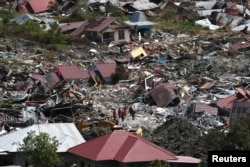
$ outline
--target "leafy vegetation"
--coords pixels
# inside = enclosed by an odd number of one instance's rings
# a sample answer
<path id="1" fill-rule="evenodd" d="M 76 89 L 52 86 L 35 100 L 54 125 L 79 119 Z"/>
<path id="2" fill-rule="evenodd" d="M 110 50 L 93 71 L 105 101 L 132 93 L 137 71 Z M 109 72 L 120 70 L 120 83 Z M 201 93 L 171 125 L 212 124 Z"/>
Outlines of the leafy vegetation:
<path id="1" fill-rule="evenodd" d="M 216 129 L 209 131 L 209 133 L 203 137 L 204 144 L 203 148 L 207 151 L 212 151 L 217 150 L 215 151 L 226 150 L 249 150 L 250 148 L 250 114 L 245 117 L 239 118 L 241 119 L 236 120 L 229 125 L 228 129 L 227 129 L 223 131 Z M 206 166 L 207 159 L 207 155 L 204 155 L 204 157 L 202 157 L 203 161 L 203 166 Z"/>
<path id="2" fill-rule="evenodd" d="M 12 101 L 10 100 L 4 100 L 6 101 L 2 101 L 0 104 L 0 108 L 13 108 Z"/>
<path id="3" fill-rule="evenodd" d="M 19 143 L 20 148 L 19 146 L 18 150 L 25 159 L 29 164 L 34 166 L 35 167 L 53 167 L 60 164 L 61 160 L 59 156 L 56 152 L 59 144 L 55 137 L 51 138 L 50 137 L 47 133 L 41 133 L 37 136 L 34 131 L 29 131 L 27 137 L 23 138 L 23 143 Z"/>
<path id="4" fill-rule="evenodd" d="M 153 161 L 149 164 L 149 167 L 170 167 L 170 165 L 162 162 L 163 161 L 157 160 Z"/>

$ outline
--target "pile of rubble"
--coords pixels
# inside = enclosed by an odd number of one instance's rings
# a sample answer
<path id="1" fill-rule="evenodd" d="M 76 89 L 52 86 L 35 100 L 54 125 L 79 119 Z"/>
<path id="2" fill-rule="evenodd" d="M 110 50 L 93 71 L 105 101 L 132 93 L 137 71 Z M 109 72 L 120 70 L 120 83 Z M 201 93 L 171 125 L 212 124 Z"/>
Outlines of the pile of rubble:
<path id="1" fill-rule="evenodd" d="M 225 99 L 229 97 L 239 98 L 238 94 L 245 99 L 249 99 L 248 89 L 250 64 L 248 59 L 249 51 L 235 45 L 247 39 L 244 35 L 240 33 L 223 36 L 215 35 L 197 36 L 193 37 L 183 34 L 176 35 L 162 32 L 156 32 L 151 39 L 143 39 L 119 46 L 104 46 L 93 43 L 86 46 L 74 46 L 65 52 L 40 48 L 38 44 L 21 39 L 1 39 L 0 45 L 12 47 L 11 51 L 4 48 L 1 57 L 1 81 L 0 116 L 1 134 L 7 133 L 13 129 L 25 127 L 37 123 L 73 122 L 77 124 L 81 120 L 86 122 L 106 120 L 115 121 L 113 110 L 123 109 L 125 106 L 135 113 L 135 118 L 128 112 L 123 121 L 119 119 L 116 123 L 123 126 L 142 127 L 144 136 L 181 154 L 187 148 L 174 139 L 180 134 L 184 133 L 182 141 L 187 141 L 186 136 L 198 138 L 211 128 L 222 128 L 228 124 L 230 119 L 230 113 L 234 111 L 232 104 L 225 105 Z M 122 65 L 130 75 L 126 80 L 121 80 L 116 84 L 104 84 L 100 73 L 108 82 L 118 65 Z M 186 125 L 182 127 L 181 132 L 174 131 L 169 134 L 169 140 L 165 140 L 165 135 L 168 131 L 157 133 L 167 126 L 171 131 L 181 124 L 168 118 L 174 116 L 188 119 L 191 132 L 186 132 Z M 87 139 L 108 132 L 105 130 L 99 133 L 85 133 Z M 173 141 L 174 145 L 166 145 L 164 141 Z M 110 76 L 105 76 L 111 68 Z M 100 69 L 100 64 L 106 67 Z"/>

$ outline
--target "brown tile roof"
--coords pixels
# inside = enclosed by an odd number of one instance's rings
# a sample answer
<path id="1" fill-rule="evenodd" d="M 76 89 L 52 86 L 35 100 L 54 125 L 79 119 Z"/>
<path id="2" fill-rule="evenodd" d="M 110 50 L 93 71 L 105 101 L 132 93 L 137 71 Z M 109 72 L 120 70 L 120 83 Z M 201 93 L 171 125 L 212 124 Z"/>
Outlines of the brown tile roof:
<path id="1" fill-rule="evenodd" d="M 80 27 L 84 22 L 85 21 L 78 21 L 80 22 L 75 22 L 67 23 L 63 25 L 60 26 L 61 31 L 63 32 L 76 29 Z"/>
<path id="2" fill-rule="evenodd" d="M 57 70 L 57 74 L 58 76 L 62 76 L 62 78 L 66 80 L 71 79 L 87 79 L 89 78 L 89 74 L 88 71 L 83 70 L 76 66 L 65 65 L 62 65 L 58 66 Z"/>
<path id="3" fill-rule="evenodd" d="M 234 51 L 238 51 L 244 49 L 250 48 L 250 36 L 248 36 L 244 37 L 244 39 L 240 42 L 234 43 L 231 47 Z"/>
<path id="4" fill-rule="evenodd" d="M 103 78 L 104 77 L 111 77 L 112 74 L 115 73 L 116 65 L 115 63 L 96 63 L 95 66 Z"/>
<path id="5" fill-rule="evenodd" d="M 95 32 L 101 32 L 103 31 L 115 21 L 116 21 L 116 18 L 109 17 L 107 18 L 101 18 L 89 20 L 86 20 L 81 26 L 71 33 L 71 35 L 79 35 L 83 33 L 84 31 Z M 121 25 L 113 25 L 111 26 L 115 29 L 121 29 L 130 28 L 132 27 L 128 25 L 122 22 L 121 21 Z"/>
<path id="6" fill-rule="evenodd" d="M 208 113 L 212 115 L 218 115 L 218 108 L 217 107 L 213 107 L 205 104 L 196 104 L 195 107 L 195 112 L 197 113 L 204 112 Z"/>
<path id="7" fill-rule="evenodd" d="M 168 83 L 161 83 L 157 85 L 153 87 L 153 88 L 149 93 L 154 100 L 156 102 L 157 106 L 162 107 L 164 107 L 170 104 L 174 99 L 175 97 L 176 99 L 176 93 L 174 92 L 173 85 L 172 85 Z"/>

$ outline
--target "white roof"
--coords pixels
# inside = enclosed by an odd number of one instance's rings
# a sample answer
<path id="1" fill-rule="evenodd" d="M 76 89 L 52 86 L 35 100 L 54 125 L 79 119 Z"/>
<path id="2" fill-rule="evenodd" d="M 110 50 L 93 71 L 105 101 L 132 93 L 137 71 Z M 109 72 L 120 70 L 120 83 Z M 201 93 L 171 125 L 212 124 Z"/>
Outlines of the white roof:
<path id="1" fill-rule="evenodd" d="M 36 124 L 5 135 L 1 136 L 0 137 L 0 150 L 5 151 L 12 152 L 16 152 L 18 147 L 19 147 L 18 144 L 13 144 L 22 142 L 24 137 L 26 137 L 28 132 L 33 131 L 37 134 L 41 133 L 39 132 L 47 133 L 52 137 L 56 137 L 56 138 L 60 144 L 59 145 L 57 149 L 57 152 L 65 152 L 70 148 L 85 142 L 85 141 L 76 127 L 74 123 L 52 123 L 48 124 Z"/>

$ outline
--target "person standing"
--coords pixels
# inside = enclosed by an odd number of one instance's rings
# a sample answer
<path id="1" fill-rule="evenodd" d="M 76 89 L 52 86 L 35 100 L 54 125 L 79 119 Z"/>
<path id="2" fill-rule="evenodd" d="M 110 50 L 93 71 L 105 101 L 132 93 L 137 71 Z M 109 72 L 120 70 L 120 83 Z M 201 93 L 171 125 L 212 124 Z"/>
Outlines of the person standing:
<path id="1" fill-rule="evenodd" d="M 124 120 L 124 111 L 121 111 L 121 118 L 123 122 Z"/>
<path id="2" fill-rule="evenodd" d="M 117 119 L 116 118 L 116 111 L 117 110 L 113 109 L 113 120 Z"/>
<path id="3" fill-rule="evenodd" d="M 115 125 L 118 125 L 119 123 L 119 121 L 116 117 L 115 121 Z"/>
<path id="4" fill-rule="evenodd" d="M 127 106 L 125 104 L 124 109 L 124 116 L 126 116 L 127 112 Z"/>
<path id="5" fill-rule="evenodd" d="M 119 107 L 118 111 L 118 115 L 120 119 L 121 117 L 121 109 Z"/>
<path id="6" fill-rule="evenodd" d="M 131 114 L 132 118 L 133 121 L 135 117 L 135 111 L 132 110 Z"/>

